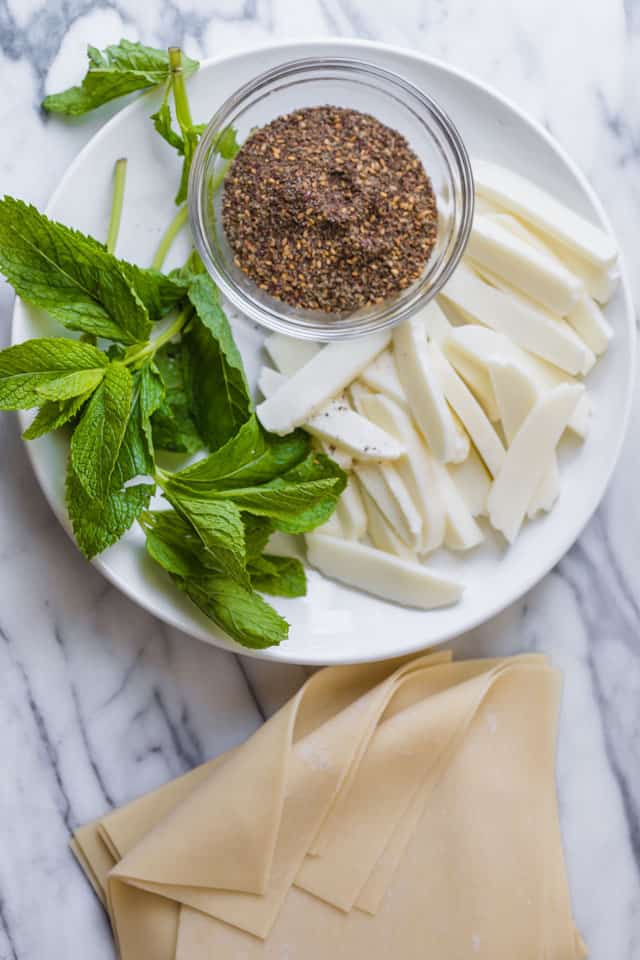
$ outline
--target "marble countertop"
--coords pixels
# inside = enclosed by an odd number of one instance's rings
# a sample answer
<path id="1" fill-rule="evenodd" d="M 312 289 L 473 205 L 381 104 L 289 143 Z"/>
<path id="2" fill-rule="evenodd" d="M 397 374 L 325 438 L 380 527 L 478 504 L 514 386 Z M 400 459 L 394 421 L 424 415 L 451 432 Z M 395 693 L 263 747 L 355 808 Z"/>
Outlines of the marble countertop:
<path id="1" fill-rule="evenodd" d="M 114 955 L 106 918 L 67 849 L 69 834 L 76 826 L 182 772 L 245 738 L 301 684 L 304 668 L 247 660 L 210 648 L 163 625 L 122 596 L 82 559 L 55 519 L 34 481 L 13 414 L 0 416 L 0 753 L 0 960 L 107 960 Z M 481 4 L 461 0 L 173 0 L 0 0 L 0 190 L 43 205 L 72 157 L 97 128 L 93 119 L 68 127 L 45 121 L 37 107 L 43 95 L 75 81 L 83 69 L 85 44 L 107 45 L 124 35 L 161 46 L 179 42 L 193 55 L 205 57 L 279 37 L 360 36 L 415 48 L 466 69 L 500 89 L 545 124 L 583 168 L 602 197 L 618 233 L 640 303 L 640 0 L 489 0 Z M 640 532 L 637 480 L 640 445 L 637 403 L 623 455 L 605 500 L 578 543 L 537 588 L 495 620 L 454 643 L 458 653 L 478 655 L 533 650 L 549 651 L 566 675 L 558 770 L 561 811 L 576 918 L 595 960 L 638 960 L 640 953 L 640 569 L 636 553 Z M 0 342 L 8 339 L 11 293 L 0 285 Z"/>

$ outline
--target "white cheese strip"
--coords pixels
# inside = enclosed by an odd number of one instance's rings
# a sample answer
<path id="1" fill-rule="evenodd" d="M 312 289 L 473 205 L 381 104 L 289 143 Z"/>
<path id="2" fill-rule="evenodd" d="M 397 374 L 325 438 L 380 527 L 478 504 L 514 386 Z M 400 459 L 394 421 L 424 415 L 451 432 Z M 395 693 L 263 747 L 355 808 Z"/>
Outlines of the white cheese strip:
<path id="1" fill-rule="evenodd" d="M 543 393 L 562 383 L 576 383 L 574 379 L 556 367 L 522 349 L 507 337 L 487 327 L 473 324 L 455 328 L 456 345 L 478 361 L 488 365 L 494 358 L 511 360 L 524 370 L 535 386 L 539 393 Z M 585 390 L 568 425 L 577 436 L 584 438 L 588 433 L 591 411 L 590 400 Z"/>
<path id="2" fill-rule="evenodd" d="M 370 496 L 403 541 L 413 548 L 418 547 L 422 533 L 422 521 L 400 477 L 390 467 L 386 472 L 384 467 L 367 464 L 356 464 L 354 470 L 363 488 Z M 405 490 L 398 495 L 403 486 Z"/>
<path id="3" fill-rule="evenodd" d="M 388 553 L 410 560 L 417 560 L 416 554 L 399 537 L 369 495 L 363 491 L 363 500 L 367 516 L 367 533 L 375 547 Z"/>
<path id="4" fill-rule="evenodd" d="M 570 209 L 533 182 L 503 167 L 480 160 L 473 160 L 473 168 L 476 193 L 515 214 L 590 262 L 600 266 L 609 266 L 616 260 L 617 250 L 614 241 L 607 233 Z"/>
<path id="5" fill-rule="evenodd" d="M 566 315 L 584 289 L 582 282 L 558 261 L 519 238 L 494 220 L 481 216 L 475 217 L 466 250 L 467 256 L 557 314 Z"/>
<path id="6" fill-rule="evenodd" d="M 516 344 L 572 375 L 585 372 L 592 366 L 595 359 L 591 351 L 569 327 L 522 298 L 495 288 L 478 276 L 466 263 L 462 262 L 439 295 L 450 301 L 469 318 L 508 337 Z M 454 327 L 452 335 L 458 330 Z"/>
<path id="7" fill-rule="evenodd" d="M 560 494 L 561 488 L 560 474 L 557 459 L 554 455 L 551 465 L 540 482 L 534 494 L 527 510 L 527 515 L 529 519 L 533 519 L 539 512 L 548 512 L 552 509 Z"/>
<path id="8" fill-rule="evenodd" d="M 528 415 L 509 447 L 501 470 L 495 480 L 488 499 L 489 517 L 493 527 L 501 532 L 511 544 L 515 540 L 535 492 L 549 467 L 557 444 L 566 427 L 584 388 L 580 385 L 561 384 L 541 397 Z"/>
<path id="9" fill-rule="evenodd" d="M 373 395 L 371 390 L 360 381 L 358 380 L 353 382 L 349 389 L 349 394 L 353 407 L 361 416 L 366 417 L 363 407 L 363 401 L 366 401 L 366 398 Z"/>
<path id="10" fill-rule="evenodd" d="M 413 417 L 423 433 L 432 452 L 442 463 L 456 459 L 457 434 L 439 382 L 433 371 L 428 352 L 424 320 L 417 314 L 396 327 L 393 335 L 394 355 L 399 377 L 406 393 Z"/>
<path id="11" fill-rule="evenodd" d="M 526 418 L 537 402 L 539 392 L 524 370 L 516 362 L 494 359 L 489 364 L 490 374 L 493 382 L 507 444 L 510 445 Z M 528 516 L 532 517 L 542 510 L 550 510 L 560 493 L 559 474 L 555 454 L 553 454 L 551 463 L 538 484 L 528 508 Z"/>
<path id="12" fill-rule="evenodd" d="M 572 251 L 558 244 L 554 244 L 553 240 L 549 237 L 549 246 L 563 261 L 571 271 L 575 275 L 581 279 L 588 294 L 602 305 L 608 303 L 615 293 L 618 287 L 621 275 L 619 260 L 606 267 L 600 267 L 581 258 Z"/>
<path id="13" fill-rule="evenodd" d="M 350 384 L 375 357 L 387 347 L 390 341 L 390 333 L 381 332 L 354 340 L 333 342 L 324 347 L 306 364 L 302 367 L 274 394 L 257 406 L 256 415 L 266 430 L 281 435 L 285 435 L 304 423 L 326 403 Z"/>
<path id="14" fill-rule="evenodd" d="M 343 534 L 347 539 L 358 540 L 365 535 L 367 527 L 367 517 L 357 480 L 354 476 L 350 474 L 347 486 L 341 495 L 336 508 L 336 512 L 342 528 Z"/>
<path id="15" fill-rule="evenodd" d="M 406 394 L 399 379 L 393 354 L 390 350 L 385 350 L 369 365 L 363 371 L 360 378 L 362 382 L 372 390 L 383 393 L 402 405 L 408 405 Z"/>
<path id="16" fill-rule="evenodd" d="M 487 515 L 487 502 L 491 484 L 491 478 L 476 450 L 472 448 L 466 461 L 460 464 L 450 464 L 447 469 L 455 485 L 465 501 L 473 518 L 474 517 Z"/>
<path id="17" fill-rule="evenodd" d="M 447 401 L 459 416 L 473 443 L 492 475 L 496 476 L 502 465 L 505 453 L 501 440 L 481 407 L 469 389 L 455 371 L 435 342 L 429 346 L 429 355 Z"/>
<path id="18" fill-rule="evenodd" d="M 327 576 L 391 601 L 424 609 L 430 609 L 448 605 L 458 601 L 462 593 L 462 585 L 417 563 L 406 560 L 365 545 L 316 534 L 306 536 L 308 562 Z"/>
<path id="19" fill-rule="evenodd" d="M 471 443 L 468 434 L 456 413 L 452 410 L 452 417 L 456 433 L 456 454 L 450 462 L 456 464 L 464 462 L 468 456 L 471 448 Z"/>
<path id="20" fill-rule="evenodd" d="M 490 379 L 485 366 L 476 362 L 467 354 L 456 348 L 455 339 L 446 338 L 439 345 L 447 358 L 458 374 L 469 387 L 491 421 L 496 422 L 499 418 L 499 413 Z"/>
<path id="21" fill-rule="evenodd" d="M 435 467 L 438 478 L 438 486 L 443 498 L 446 514 L 445 545 L 452 550 L 465 551 L 473 548 L 483 541 L 484 537 L 481 529 L 474 519 L 470 510 L 462 494 L 454 482 L 447 468 L 434 460 Z"/>
<path id="22" fill-rule="evenodd" d="M 316 528 L 315 532 L 331 536 L 340 537 L 344 536 L 342 525 L 337 512 L 334 512 L 330 518 L 322 525 Z"/>
<path id="23" fill-rule="evenodd" d="M 420 512 L 423 522 L 423 533 L 419 552 L 425 554 L 431 552 L 441 546 L 444 536 L 446 518 L 443 500 L 439 488 L 433 458 L 407 412 L 392 400 L 381 394 L 370 394 L 363 402 L 363 412 L 371 420 L 402 443 L 407 454 L 396 462 L 395 468 L 403 480 Z"/>
<path id="24" fill-rule="evenodd" d="M 577 302 L 567 316 L 567 321 L 586 344 L 595 354 L 600 355 L 606 351 L 613 334 L 612 328 L 604 316 L 601 309 L 588 294 L 584 294 Z"/>
<path id="25" fill-rule="evenodd" d="M 332 459 L 347 473 L 351 470 L 353 462 L 351 455 L 342 450 L 335 444 L 323 441 L 316 440 L 318 449 Z"/>
<path id="26" fill-rule="evenodd" d="M 342 396 L 330 401 L 304 423 L 304 429 L 312 435 L 347 452 L 350 456 L 369 461 L 395 460 L 405 452 L 401 444 L 357 412 L 353 411 Z M 285 383 L 287 378 L 268 368 L 262 368 L 259 378 L 259 386 L 265 397 L 269 397 Z"/>
<path id="27" fill-rule="evenodd" d="M 520 311 L 525 311 L 530 321 L 534 319 L 532 314 L 537 314 L 535 335 L 526 337 L 531 342 L 537 345 L 536 349 L 528 345 L 520 334 L 510 338 L 536 355 L 568 373 L 587 375 L 596 363 L 596 355 L 585 341 L 568 322 L 568 318 L 552 315 L 502 279 L 478 266 L 477 271 L 481 279 L 510 299 L 512 307 Z M 589 299 L 585 292 L 578 299 L 572 310 L 575 310 L 584 298 Z M 543 328 L 541 321 L 547 325 Z"/>
<path id="28" fill-rule="evenodd" d="M 291 337 L 279 333 L 275 333 L 268 336 L 264 342 L 264 347 L 280 373 L 286 376 L 291 376 L 312 359 L 321 349 L 321 345 L 315 342 Z"/>

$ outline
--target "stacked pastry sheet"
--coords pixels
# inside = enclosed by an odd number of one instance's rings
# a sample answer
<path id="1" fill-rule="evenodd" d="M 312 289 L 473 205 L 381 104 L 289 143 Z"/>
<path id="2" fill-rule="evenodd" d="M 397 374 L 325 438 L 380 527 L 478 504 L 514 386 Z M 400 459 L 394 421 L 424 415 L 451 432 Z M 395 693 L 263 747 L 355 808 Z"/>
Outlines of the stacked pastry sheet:
<path id="1" fill-rule="evenodd" d="M 274 960 L 344 958 L 459 958 L 481 956 L 497 960 L 573 960 L 587 953 L 573 925 L 557 815 L 554 779 L 556 724 L 561 678 L 541 656 L 456 662 L 445 652 L 409 659 L 321 670 L 309 679 L 301 691 L 242 746 L 79 830 L 71 845 L 109 913 L 122 960 Z"/>

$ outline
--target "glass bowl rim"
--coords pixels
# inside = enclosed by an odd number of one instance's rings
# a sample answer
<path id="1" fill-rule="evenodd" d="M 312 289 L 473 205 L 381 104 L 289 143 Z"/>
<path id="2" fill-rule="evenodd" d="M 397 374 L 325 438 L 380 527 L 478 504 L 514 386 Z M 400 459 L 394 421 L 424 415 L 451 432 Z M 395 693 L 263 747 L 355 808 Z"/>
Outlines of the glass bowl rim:
<path id="1" fill-rule="evenodd" d="M 240 313 L 269 330 L 302 339 L 324 341 L 355 338 L 390 328 L 420 310 L 443 288 L 463 256 L 472 227 L 475 195 L 472 167 L 468 152 L 459 131 L 445 110 L 432 98 L 411 81 L 397 73 L 360 58 L 315 56 L 289 60 L 270 68 L 244 83 L 219 106 L 209 121 L 196 150 L 190 171 L 187 200 L 190 224 L 196 247 L 208 271 L 223 294 Z M 297 77 L 299 83 L 306 73 L 312 74 L 322 70 L 338 71 L 347 82 L 356 74 L 378 80 L 407 95 L 420 109 L 419 120 L 430 129 L 436 128 L 452 153 L 458 180 L 452 175 L 450 162 L 446 164 L 449 175 L 461 196 L 461 215 L 457 230 L 453 236 L 453 246 L 432 283 L 424 289 L 412 286 L 380 306 L 372 316 L 349 324 L 349 314 L 345 321 L 327 320 L 296 320 L 257 302 L 222 272 L 210 252 L 211 246 L 205 224 L 204 210 L 208 162 L 211 151 L 229 124 L 230 117 L 249 99 L 275 82 Z"/>

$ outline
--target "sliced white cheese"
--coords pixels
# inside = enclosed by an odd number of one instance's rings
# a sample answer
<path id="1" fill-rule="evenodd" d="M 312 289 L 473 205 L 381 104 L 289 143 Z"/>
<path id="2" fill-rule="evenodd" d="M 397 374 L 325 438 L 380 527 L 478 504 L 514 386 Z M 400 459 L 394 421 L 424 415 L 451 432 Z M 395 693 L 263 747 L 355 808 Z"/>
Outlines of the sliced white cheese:
<path id="1" fill-rule="evenodd" d="M 499 277 L 477 266 L 477 271 L 481 279 L 509 298 L 512 306 L 520 311 L 526 311 L 531 323 L 533 313 L 537 314 L 535 334 L 533 338 L 529 335 L 528 340 L 537 345 L 537 350 L 527 344 L 520 335 L 512 336 L 513 340 L 540 357 L 568 373 L 587 375 L 596 363 L 596 355 L 585 341 L 568 322 L 568 318 L 553 315 Z M 588 298 L 585 292 L 577 299 L 574 311 L 583 298 Z M 541 324 L 543 320 L 547 327 Z"/>
<path id="2" fill-rule="evenodd" d="M 499 413 L 490 379 L 485 366 L 476 362 L 466 353 L 458 350 L 454 339 L 448 337 L 438 345 L 458 374 L 469 387 L 491 421 L 499 420 Z"/>
<path id="3" fill-rule="evenodd" d="M 584 289 L 582 282 L 555 258 L 532 246 L 508 230 L 501 224 L 487 217 L 475 217 L 466 250 L 466 255 L 552 311 L 562 316 L 568 312 Z"/>
<path id="4" fill-rule="evenodd" d="M 381 332 L 354 340 L 333 342 L 324 347 L 306 364 L 302 367 L 274 394 L 257 406 L 256 415 L 266 430 L 281 435 L 285 435 L 304 423 L 327 402 L 338 394 L 355 379 L 390 342 L 390 333 Z"/>
<path id="5" fill-rule="evenodd" d="M 362 416 L 366 416 L 363 411 L 363 400 L 372 395 L 372 391 L 359 380 L 355 380 L 351 385 L 349 389 L 349 396 L 355 410 Z"/>
<path id="6" fill-rule="evenodd" d="M 332 400 L 306 421 L 303 426 L 311 435 L 339 448 L 351 456 L 361 460 L 376 461 L 396 459 L 404 453 L 404 448 L 393 438 L 358 413 L 352 410 L 344 397 L 339 397 Z M 269 397 L 286 382 L 286 378 L 274 371 L 263 367 L 259 377 L 259 386 L 265 397 Z"/>
<path id="7" fill-rule="evenodd" d="M 473 518 L 474 517 L 487 515 L 487 502 L 491 484 L 491 478 L 476 450 L 472 448 L 468 458 L 461 464 L 450 464 L 447 469 L 455 485 L 465 501 Z"/>
<path id="8" fill-rule="evenodd" d="M 321 345 L 315 342 L 291 337 L 278 333 L 274 333 L 265 338 L 264 347 L 280 373 L 286 376 L 290 376 L 307 363 L 320 351 Z"/>
<path id="9" fill-rule="evenodd" d="M 501 467 L 505 453 L 501 440 L 480 405 L 464 382 L 457 374 L 436 343 L 430 343 L 429 348 L 429 356 L 447 401 L 459 416 L 471 440 L 493 476 L 497 474 Z"/>
<path id="10" fill-rule="evenodd" d="M 465 551 L 473 548 L 483 541 L 484 537 L 482 530 L 476 522 L 463 496 L 446 467 L 434 460 L 439 489 L 443 498 L 446 514 L 445 545 L 452 550 Z"/>
<path id="11" fill-rule="evenodd" d="M 363 488 L 373 500 L 402 540 L 414 549 L 418 547 L 422 533 L 422 519 L 412 501 L 409 493 L 401 478 L 392 467 L 376 466 L 369 464 L 356 464 L 354 468 L 357 477 Z"/>
<path id="12" fill-rule="evenodd" d="M 366 545 L 317 534 L 311 534 L 306 537 L 308 562 L 327 576 L 391 601 L 424 609 L 430 609 L 456 603 L 462 594 L 462 585 L 417 563 L 406 560 Z"/>
<path id="13" fill-rule="evenodd" d="M 568 326 L 564 325 L 531 302 L 490 285 L 478 276 L 467 263 L 461 263 L 439 295 L 451 302 L 468 317 L 479 323 L 507 336 L 516 344 L 572 375 L 586 372 L 594 362 L 593 354 Z M 458 328 L 451 330 L 454 337 Z"/>
<path id="14" fill-rule="evenodd" d="M 589 261 L 601 266 L 608 266 L 616 260 L 617 254 L 616 245 L 608 233 L 577 214 L 533 182 L 503 167 L 481 160 L 474 160 L 473 165 L 476 193 L 523 218 L 524 220 Z"/>
<path id="15" fill-rule="evenodd" d="M 551 466 L 548 469 L 540 482 L 534 494 L 527 510 L 527 515 L 529 519 L 533 519 L 539 512 L 548 512 L 552 509 L 560 494 L 561 488 L 560 472 L 558 466 L 557 458 L 554 455 Z"/>
<path id="16" fill-rule="evenodd" d="M 509 447 L 501 470 L 495 479 L 488 499 L 489 517 L 494 528 L 500 531 L 511 544 L 516 538 L 529 506 L 539 484 L 551 464 L 556 446 L 569 421 L 584 388 L 580 385 L 561 384 L 542 396 L 528 415 Z"/>
<path id="17" fill-rule="evenodd" d="M 320 526 L 316 528 L 315 532 L 331 536 L 340 537 L 344 536 L 342 525 L 337 512 L 334 512 L 326 522 Z"/>
<path id="18" fill-rule="evenodd" d="M 581 279 L 588 294 L 602 305 L 608 303 L 615 293 L 618 287 L 621 275 L 619 261 L 604 267 L 600 267 L 581 258 L 568 248 L 555 244 L 549 237 L 549 245 L 573 273 Z"/>
<path id="19" fill-rule="evenodd" d="M 398 376 L 396 365 L 391 350 L 385 350 L 369 365 L 363 371 L 360 377 L 361 381 L 372 390 L 383 393 L 402 405 L 408 405 L 408 401 L 403 387 Z"/>
<path id="20" fill-rule="evenodd" d="M 336 512 L 339 519 L 344 537 L 348 539 L 358 540 L 365 535 L 367 527 L 367 517 L 357 480 L 354 476 L 350 474 L 347 486 L 341 495 L 337 505 Z"/>
<path id="21" fill-rule="evenodd" d="M 417 314 L 396 327 L 393 335 L 394 355 L 399 377 L 406 393 L 413 416 L 424 435 L 433 454 L 442 462 L 449 462 L 457 457 L 457 434 L 439 382 L 433 371 L 429 357 L 424 322 Z"/>
<path id="22" fill-rule="evenodd" d="M 558 368 L 522 349 L 507 337 L 487 327 L 474 324 L 455 328 L 456 344 L 478 362 L 488 364 L 495 358 L 511 360 L 524 370 L 540 394 L 562 383 L 576 383 L 573 378 Z M 568 425 L 577 436 L 584 438 L 588 433 L 591 411 L 590 399 L 585 391 L 579 401 Z"/>
<path id="23" fill-rule="evenodd" d="M 363 491 L 363 499 L 367 515 L 367 532 L 374 546 L 378 549 L 409 560 L 417 560 L 416 554 L 399 537 L 369 495 Z"/>
<path id="24" fill-rule="evenodd" d="M 471 444 L 469 436 L 455 411 L 452 411 L 452 417 L 456 433 L 456 454 L 450 462 L 456 464 L 464 462 L 469 455 Z"/>
<path id="25" fill-rule="evenodd" d="M 418 552 L 425 554 L 431 552 L 441 546 L 444 536 L 446 518 L 443 500 L 439 490 L 436 471 L 433 458 L 407 412 L 391 399 L 381 394 L 371 394 L 363 400 L 363 413 L 375 423 L 402 443 L 407 453 L 395 463 L 395 468 L 406 485 L 422 517 L 423 523 L 423 533 Z"/>
<path id="26" fill-rule="evenodd" d="M 588 294 L 583 294 L 566 317 L 567 321 L 586 344 L 595 354 L 600 355 L 606 351 L 613 334 L 612 328 L 604 316 L 601 309 Z"/>
<path id="27" fill-rule="evenodd" d="M 495 391 L 507 444 L 510 445 L 526 418 L 537 402 L 538 390 L 524 370 L 516 362 L 494 358 L 488 365 Z M 532 517 L 542 510 L 550 510 L 560 493 L 559 474 L 555 453 L 550 464 L 541 479 L 534 493 L 527 512 L 528 516 Z"/>
<path id="28" fill-rule="evenodd" d="M 332 443 L 316 440 L 317 447 L 324 453 L 332 459 L 347 473 L 351 470 L 353 462 L 353 457 Z"/>

